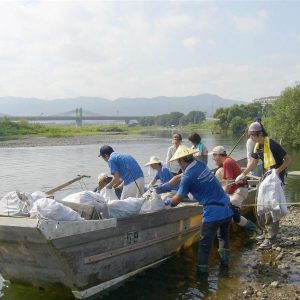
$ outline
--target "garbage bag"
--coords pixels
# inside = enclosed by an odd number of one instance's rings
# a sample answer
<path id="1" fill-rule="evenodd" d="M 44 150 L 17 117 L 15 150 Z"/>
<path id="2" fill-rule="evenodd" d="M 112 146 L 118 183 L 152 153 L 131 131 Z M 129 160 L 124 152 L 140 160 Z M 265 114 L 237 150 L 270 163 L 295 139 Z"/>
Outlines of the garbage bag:
<path id="1" fill-rule="evenodd" d="M 287 214 L 288 212 L 285 195 L 283 189 L 282 182 L 275 172 L 275 169 L 272 169 L 271 173 L 265 177 L 265 178 L 259 186 L 258 194 L 257 199 L 257 213 L 259 217 L 265 213 L 270 212 L 274 221 L 278 220 Z"/>
<path id="2" fill-rule="evenodd" d="M 126 217 L 139 214 L 140 211 L 145 199 L 143 198 L 138 198 L 131 197 L 121 200 L 112 200 L 108 202 L 108 209 L 109 215 L 111 218 L 115 218 Z"/>
<path id="3" fill-rule="evenodd" d="M 30 211 L 30 217 L 33 218 L 40 218 L 58 221 L 77 221 L 84 220 L 78 213 L 70 208 L 63 205 L 63 204 L 59 203 L 53 199 L 47 198 L 41 198 L 36 201 L 35 201 L 33 206 L 31 210 Z"/>
<path id="4" fill-rule="evenodd" d="M 29 193 L 21 193 L 17 191 L 13 191 L 6 194 L 1 198 L 0 203 L 0 215 L 5 216 L 28 216 L 29 212 L 32 207 L 34 201 Z"/>
<path id="5" fill-rule="evenodd" d="M 140 213 L 141 214 L 145 213 L 149 213 L 165 209 L 165 205 L 164 202 L 159 194 L 156 193 L 155 189 L 150 188 L 147 192 L 143 194 L 143 198 L 145 198 L 145 200 L 141 208 Z"/>

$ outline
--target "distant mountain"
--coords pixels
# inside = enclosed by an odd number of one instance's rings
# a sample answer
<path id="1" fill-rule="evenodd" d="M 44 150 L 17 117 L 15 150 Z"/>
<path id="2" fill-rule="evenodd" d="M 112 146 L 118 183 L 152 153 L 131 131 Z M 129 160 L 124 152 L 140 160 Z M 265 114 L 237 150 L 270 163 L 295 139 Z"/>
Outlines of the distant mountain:
<path id="1" fill-rule="evenodd" d="M 113 101 L 107 99 L 96 97 L 83 97 L 64 99 L 45 100 L 34 98 L 0 97 L 0 115 L 26 116 L 66 114 L 68 112 L 73 111 L 77 108 L 81 108 L 85 111 L 101 115 L 147 116 L 168 113 L 176 111 L 181 112 L 185 114 L 193 110 L 206 112 L 207 116 L 212 116 L 216 109 L 223 107 L 228 107 L 237 104 L 247 104 L 243 101 L 225 99 L 215 95 L 209 94 L 201 94 L 201 95 L 182 97 L 167 97 L 143 98 L 119 98 Z"/>

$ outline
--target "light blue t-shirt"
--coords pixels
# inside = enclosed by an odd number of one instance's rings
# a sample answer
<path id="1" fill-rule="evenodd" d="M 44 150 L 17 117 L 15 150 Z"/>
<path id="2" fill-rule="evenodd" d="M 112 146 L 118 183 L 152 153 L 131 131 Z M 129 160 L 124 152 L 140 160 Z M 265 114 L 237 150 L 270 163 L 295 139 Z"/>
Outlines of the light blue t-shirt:
<path id="1" fill-rule="evenodd" d="M 110 168 L 111 174 L 114 174 L 115 172 L 119 172 L 121 178 L 124 182 L 125 186 L 133 182 L 139 178 L 144 177 L 142 170 L 135 159 L 131 156 L 127 154 L 123 154 L 114 152 L 110 155 L 109 161 L 108 159 L 108 164 Z"/>
<path id="2" fill-rule="evenodd" d="M 230 203 L 230 200 L 219 182 L 213 174 L 203 162 L 195 160 L 189 165 L 184 172 L 182 177 L 180 183 L 177 193 L 178 195 L 187 196 L 190 192 L 198 202 L 203 205 L 203 222 L 208 222 L 220 220 L 231 217 L 233 214 L 231 208 L 229 207 Z"/>

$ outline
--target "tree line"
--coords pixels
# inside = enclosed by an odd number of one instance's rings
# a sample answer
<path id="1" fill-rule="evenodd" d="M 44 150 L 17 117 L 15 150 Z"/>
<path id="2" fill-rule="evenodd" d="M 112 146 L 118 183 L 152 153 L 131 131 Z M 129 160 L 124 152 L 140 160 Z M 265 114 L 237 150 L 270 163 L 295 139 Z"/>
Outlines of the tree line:
<path id="1" fill-rule="evenodd" d="M 220 108 L 215 112 L 214 117 L 218 119 L 215 124 L 221 131 L 226 132 L 230 131 L 234 134 L 242 134 L 250 123 L 251 123 L 257 118 L 261 118 L 262 122 L 270 136 L 286 145 L 296 148 L 300 146 L 300 84 L 298 84 L 294 87 L 289 87 L 284 90 L 278 98 L 272 104 L 264 105 L 260 103 L 252 103 L 245 105 L 234 105 L 228 108 Z"/>
<path id="2" fill-rule="evenodd" d="M 156 125 L 166 127 L 182 125 L 182 126 L 190 124 L 199 124 L 203 123 L 206 119 L 205 113 L 200 111 L 192 111 L 185 115 L 180 112 L 172 112 L 168 114 L 164 114 L 156 116 L 149 116 L 140 118 L 139 123 L 139 125 L 144 126 L 151 126 Z"/>

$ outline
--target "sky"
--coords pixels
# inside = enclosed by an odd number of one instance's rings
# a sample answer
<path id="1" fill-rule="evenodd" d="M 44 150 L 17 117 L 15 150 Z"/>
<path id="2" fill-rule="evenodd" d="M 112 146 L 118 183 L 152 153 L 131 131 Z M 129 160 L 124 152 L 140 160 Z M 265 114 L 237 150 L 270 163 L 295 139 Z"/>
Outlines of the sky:
<path id="1" fill-rule="evenodd" d="M 300 79 L 300 1 L 225 1 L 91 1 L 87 0 L 49 1 L 26 1 L 0 0 L 0 97 L 32 97 L 46 100 L 79 97 L 101 97 L 113 100 L 122 97 L 146 97 L 167 96 L 174 97 L 195 95 L 208 93 L 235 100 L 250 101 L 256 98 L 279 95 L 287 87 L 294 86 Z"/>

